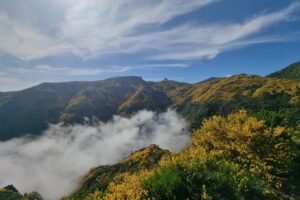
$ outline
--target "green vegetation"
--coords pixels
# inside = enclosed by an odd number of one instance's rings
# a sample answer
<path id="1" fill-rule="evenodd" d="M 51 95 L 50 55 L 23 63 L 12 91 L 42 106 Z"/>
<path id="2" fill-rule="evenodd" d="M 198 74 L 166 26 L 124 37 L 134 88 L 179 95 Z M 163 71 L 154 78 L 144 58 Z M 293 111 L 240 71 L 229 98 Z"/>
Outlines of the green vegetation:
<path id="1" fill-rule="evenodd" d="M 141 109 L 148 109 L 156 111 L 161 111 L 171 107 L 176 108 L 191 124 L 192 136 L 191 145 L 183 151 L 178 153 L 171 153 L 153 145 L 135 152 L 115 165 L 100 166 L 92 169 L 83 177 L 78 189 L 68 196 L 61 199 L 68 200 L 74 199 L 97 200 L 132 200 L 146 199 L 157 200 L 180 199 L 225 200 L 238 199 L 250 200 L 260 199 L 264 200 L 300 199 L 300 103 L 299 62 L 267 77 L 248 75 L 237 75 L 226 78 L 212 78 L 196 84 L 189 84 L 166 80 L 159 82 L 147 82 L 138 77 L 128 77 L 107 79 L 103 81 L 44 84 L 23 91 L 11 93 L 0 93 L 0 131 L 0 141 L 22 135 L 24 131 L 39 134 L 48 122 L 56 123 L 61 121 L 66 124 L 81 123 L 84 115 L 90 117 L 95 116 L 102 120 L 108 120 L 114 114 L 119 114 L 127 116 Z M 12 189 L 5 188 L 0 190 L 0 199 L 25 199 L 38 194 L 22 195 Z"/>
<path id="2" fill-rule="evenodd" d="M 202 127 L 194 132 L 192 140 L 193 142 L 191 147 L 178 155 L 174 155 L 172 161 L 165 161 L 162 169 L 158 169 L 155 173 L 144 181 L 144 186 L 149 192 L 147 193 L 149 198 L 160 199 L 267 199 L 291 199 L 300 197 L 295 193 L 299 188 L 299 179 L 294 179 L 294 184 L 288 180 L 299 172 L 293 171 L 294 167 L 298 166 L 296 156 L 300 154 L 297 151 L 296 144 L 288 133 L 282 127 L 271 128 L 267 127 L 263 122 L 247 115 L 245 111 L 240 111 L 239 113 L 231 114 L 227 117 L 215 116 L 204 121 Z M 291 192 L 292 189 L 298 188 Z"/>
<path id="3" fill-rule="evenodd" d="M 44 83 L 39 85 L 22 91 L 11 93 L 0 93 L 0 140 L 7 140 L 15 137 L 19 137 L 29 133 L 33 135 L 39 135 L 46 129 L 49 123 L 54 123 L 63 122 L 64 124 L 83 123 L 85 117 L 96 117 L 100 120 L 105 121 L 110 119 L 115 114 L 128 115 L 142 109 L 147 109 L 151 110 L 162 111 L 167 108 L 170 104 L 169 98 L 162 92 L 156 88 L 150 83 L 143 80 L 139 77 L 123 77 L 119 78 L 113 78 L 101 81 L 87 82 L 51 83 Z"/>
<path id="4" fill-rule="evenodd" d="M 287 79 L 291 80 L 300 81 L 300 62 L 298 62 L 293 64 L 292 64 L 287 67 L 283 69 L 273 73 L 269 75 L 268 76 L 268 77 L 281 78 Z"/>
<path id="5" fill-rule="evenodd" d="M 296 63 L 280 71 L 270 75 L 268 78 L 250 75 L 237 75 L 227 78 L 213 78 L 194 84 L 182 83 L 168 80 L 164 80 L 160 82 L 147 82 L 138 77 L 126 77 L 112 78 L 100 81 L 84 82 L 52 83 L 44 83 L 34 87 L 18 92 L 14 92 L 0 93 L 0 140 L 6 140 L 15 137 L 19 137 L 29 133 L 36 135 L 40 134 L 51 123 L 63 122 L 64 124 L 83 123 L 85 117 L 96 117 L 103 121 L 109 120 L 115 114 L 127 116 L 142 109 L 146 109 L 156 111 L 162 111 L 170 107 L 176 108 L 182 115 L 190 121 L 192 129 L 199 127 L 203 119 L 214 115 L 226 115 L 244 108 L 256 117 L 265 112 L 276 114 L 281 120 L 280 125 L 287 127 L 295 127 L 300 121 L 300 84 L 299 82 L 300 64 Z"/>
<path id="6" fill-rule="evenodd" d="M 36 192 L 32 192 L 28 194 L 25 193 L 24 195 L 20 194 L 16 188 L 12 185 L 9 185 L 3 188 L 0 188 L 0 200 L 43 200 L 42 196 L 38 193 Z"/>
<path id="7" fill-rule="evenodd" d="M 236 166 L 229 162 L 216 157 L 212 159 L 207 159 L 202 162 L 195 162 L 191 161 L 189 166 L 172 165 L 157 172 L 144 181 L 143 186 L 148 192 L 146 198 L 153 198 L 158 200 L 171 199 L 250 199 L 274 199 L 270 195 L 264 194 L 263 189 L 267 187 L 264 182 L 259 179 L 260 178 L 249 173 L 242 173 Z"/>
<path id="8" fill-rule="evenodd" d="M 242 75 L 237 75 L 229 78 L 209 79 L 211 80 L 194 85 L 192 90 L 186 95 L 185 95 L 187 103 L 178 109 L 193 123 L 193 128 L 198 128 L 202 119 L 215 115 L 226 115 L 230 113 L 235 112 L 241 109 L 245 109 L 253 113 L 265 111 L 280 113 L 284 120 L 285 125 L 294 127 L 300 122 L 299 101 L 300 84 L 293 81 L 277 79 L 265 78 L 256 76 Z"/>
<path id="9" fill-rule="evenodd" d="M 157 171 L 151 176 L 144 181 L 142 186 L 148 191 L 148 195 L 146 196 L 152 197 L 158 200 L 168 199 L 172 199 L 176 198 L 179 199 L 183 199 L 188 196 L 186 195 L 187 191 L 185 183 L 184 184 L 182 170 L 180 170 L 178 166 L 174 165 L 172 166 L 167 167 L 169 168 L 164 168 Z"/>
<path id="10" fill-rule="evenodd" d="M 85 199 L 89 200 L 102 199 L 106 200 L 119 199 L 153 199 L 157 200 L 178 199 L 219 199 L 230 200 L 234 199 L 257 200 L 295 199 L 299 198 L 299 173 L 297 169 L 299 165 L 299 133 L 291 133 L 284 128 L 279 126 L 273 127 L 267 126 L 265 122 L 250 116 L 245 110 L 225 116 L 214 116 L 204 120 L 200 128 L 194 131 L 190 147 L 179 153 L 156 153 L 164 151 L 153 145 L 137 152 L 115 165 L 109 167 L 111 174 L 109 179 L 102 178 L 105 172 L 95 173 L 100 167 L 91 171 L 87 176 L 96 177 L 99 184 L 107 181 L 104 185 L 93 185 L 93 190 L 88 190 L 89 186 L 78 190 L 77 194 L 82 193 L 81 197 L 74 195 L 64 199 Z M 126 170 L 113 171 L 116 165 L 126 164 Z"/>
<path id="11" fill-rule="evenodd" d="M 195 84 L 189 84 L 166 80 L 157 83 L 144 81 L 138 77 L 111 78 L 103 81 L 89 82 L 54 83 L 46 83 L 23 91 L 6 94 L 0 93 L 0 140 L 4 140 L 21 136 L 26 133 L 39 134 L 47 127 L 48 123 L 55 123 L 62 122 L 66 124 L 81 123 L 84 121 L 84 117 L 95 117 L 104 121 L 108 120 L 115 114 L 127 116 L 142 109 L 147 109 L 157 111 L 162 111 L 170 107 L 176 108 L 181 114 L 191 122 L 191 129 L 199 127 L 203 119 L 214 115 L 225 115 L 242 109 L 246 109 L 256 117 L 265 112 L 277 114 L 281 121 L 281 125 L 287 127 L 295 127 L 300 121 L 300 83 L 291 80 L 268 78 L 246 75 L 237 75 L 227 78 L 214 78 Z"/>

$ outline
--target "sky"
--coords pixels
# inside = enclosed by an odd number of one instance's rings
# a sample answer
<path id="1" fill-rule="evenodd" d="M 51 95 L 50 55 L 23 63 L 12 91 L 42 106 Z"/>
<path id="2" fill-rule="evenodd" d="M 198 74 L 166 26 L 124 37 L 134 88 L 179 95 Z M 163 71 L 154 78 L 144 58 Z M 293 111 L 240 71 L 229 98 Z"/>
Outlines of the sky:
<path id="1" fill-rule="evenodd" d="M 227 76 L 244 73 L 255 74 L 263 76 L 300 60 L 300 4 L 299 0 L 254 0 L 250 1 L 232 0 L 60 0 L 10 0 L 0 2 L 0 91 L 7 91 L 20 90 L 44 82 L 57 82 L 79 80 L 98 80 L 118 76 L 142 76 L 145 80 L 158 81 L 166 78 L 178 81 L 194 83 L 212 77 Z"/>

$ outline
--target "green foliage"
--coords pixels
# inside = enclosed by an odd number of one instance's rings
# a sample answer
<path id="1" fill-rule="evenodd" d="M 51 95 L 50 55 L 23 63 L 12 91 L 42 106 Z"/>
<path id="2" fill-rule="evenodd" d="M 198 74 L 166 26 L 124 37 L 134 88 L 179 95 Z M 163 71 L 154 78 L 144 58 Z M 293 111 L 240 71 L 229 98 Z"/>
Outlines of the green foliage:
<path id="1" fill-rule="evenodd" d="M 143 186 L 148 192 L 148 196 L 157 200 L 178 199 L 183 199 L 187 197 L 187 193 L 186 189 L 187 189 L 183 179 L 183 175 L 181 170 L 180 170 L 178 166 L 174 165 L 172 165 L 172 166 L 158 170 L 155 174 L 151 176 L 143 182 Z"/>
<path id="2" fill-rule="evenodd" d="M 294 156 L 298 155 L 295 144 L 289 135 L 282 127 L 270 128 L 266 126 L 263 121 L 259 121 L 255 118 L 248 116 L 244 110 L 240 112 L 223 117 L 217 116 L 204 120 L 202 127 L 194 132 L 191 147 L 185 151 L 175 156 L 171 162 L 167 162 L 143 183 L 144 188 L 148 191 L 148 198 L 161 199 L 267 199 L 280 199 L 290 190 L 298 184 L 296 182 L 290 187 L 291 182 L 290 178 L 298 174 L 292 169 L 298 166 Z M 291 193 L 295 195 L 295 189 Z"/>
<path id="3" fill-rule="evenodd" d="M 299 166 L 299 133 L 291 134 L 282 127 L 270 127 L 265 125 L 266 121 L 260 121 L 256 118 L 249 116 L 245 110 L 225 116 L 216 116 L 203 120 L 202 127 L 194 131 L 191 146 L 182 152 L 175 154 L 171 154 L 160 149 L 155 144 L 136 152 L 115 165 L 109 166 L 101 166 L 93 169 L 84 177 L 81 188 L 67 199 L 81 199 L 85 198 L 89 200 L 136 199 L 154 199 L 158 200 L 189 199 L 206 199 L 237 200 L 241 199 L 250 200 L 263 200 L 290 199 L 299 197 L 299 174 L 298 170 Z M 275 125 L 277 113 L 269 113 L 264 111 L 256 115 L 271 120 L 267 123 Z"/>
<path id="4" fill-rule="evenodd" d="M 80 187 L 73 194 L 62 199 L 143 199 L 184 199 L 293 199 L 300 198 L 300 175 L 299 171 L 300 161 L 300 103 L 299 62 L 283 70 L 270 75 L 272 78 L 244 75 L 238 75 L 227 78 L 212 78 L 196 84 L 189 84 L 166 80 L 157 83 L 145 81 L 138 77 L 131 77 L 113 78 L 102 81 L 91 82 L 47 83 L 19 92 L 0 93 L 0 140 L 20 136 L 24 133 L 40 134 L 41 130 L 45 129 L 48 123 L 63 122 L 67 124 L 81 123 L 84 116 L 90 117 L 95 116 L 101 120 L 107 120 L 114 114 L 121 114 L 126 116 L 140 109 L 147 109 L 162 111 L 171 105 L 188 119 L 194 132 L 191 146 L 186 150 L 178 154 L 172 154 L 153 145 L 138 151 L 114 165 L 102 166 L 91 169 L 82 179 Z M 42 198 L 36 193 L 22 195 L 17 191 L 5 188 L 0 190 L 0 199 L 16 200 L 23 199 L 37 199 Z M 246 109 L 249 114 L 244 110 L 237 112 L 241 109 Z"/>
<path id="5" fill-rule="evenodd" d="M 116 165 L 112 166 L 104 166 L 93 169 L 86 177 L 84 187 L 70 197 L 70 199 L 81 199 L 88 196 L 92 199 L 119 199 L 123 196 L 139 196 L 145 196 L 141 199 L 234 199 L 276 199 L 297 197 L 297 192 L 299 188 L 299 174 L 297 170 L 299 166 L 299 154 L 295 141 L 299 141 L 299 134 L 288 134 L 284 128 L 276 127 L 280 121 L 276 120 L 281 113 L 264 111 L 252 114 L 265 120 L 261 121 L 248 115 L 245 110 L 225 117 L 217 116 L 204 120 L 201 128 L 193 132 L 192 147 L 174 156 L 170 161 L 162 162 L 160 168 L 150 163 L 157 163 L 162 157 L 163 151 L 154 145 L 136 152 Z M 148 177 L 140 177 L 139 172 L 149 166 L 155 172 Z M 129 172 L 124 179 L 120 179 L 116 182 L 111 181 L 124 172 Z M 134 184 L 139 190 L 132 190 Z M 171 159 L 167 155 L 166 160 Z"/>
<path id="6" fill-rule="evenodd" d="M 51 83 L 46 83 L 18 92 L 0 93 L 0 136 L 0 140 L 5 140 L 14 137 L 18 137 L 28 133 L 35 135 L 41 134 L 42 130 L 47 128 L 48 123 L 55 123 L 62 122 L 66 124 L 83 123 L 85 117 L 96 117 L 103 121 L 109 120 L 115 114 L 127 116 L 141 109 L 147 109 L 157 111 L 163 111 L 169 107 L 174 107 L 186 118 L 191 122 L 191 129 L 199 128 L 203 119 L 215 115 L 226 115 L 241 109 L 245 109 L 255 113 L 263 111 L 280 113 L 280 117 L 284 117 L 284 126 L 294 127 L 300 123 L 300 83 L 295 81 L 246 75 L 236 75 L 228 78 L 212 78 L 202 82 L 194 84 L 189 84 L 166 80 L 157 83 L 151 82 L 147 82 L 138 77 L 127 77 L 113 78 L 101 81 L 89 82 Z"/>
<path id="7" fill-rule="evenodd" d="M 281 111 L 276 112 L 274 111 L 269 111 L 262 109 L 264 110 L 256 111 L 251 111 L 249 114 L 254 117 L 255 117 L 259 120 L 260 120 L 264 121 L 267 126 L 271 127 L 282 126 L 286 126 L 285 122 L 285 118 L 283 112 Z"/>
<path id="8" fill-rule="evenodd" d="M 157 200 L 180 199 L 211 199 L 230 200 L 237 199 L 235 200 L 244 199 L 254 200 L 265 199 L 278 199 L 274 195 L 267 192 L 268 184 L 264 182 L 256 175 L 248 173 L 242 173 L 240 169 L 235 165 L 225 160 L 221 157 L 216 157 L 204 160 L 200 162 L 190 161 L 187 166 L 186 163 L 182 166 L 178 164 L 169 166 L 165 168 L 160 169 L 153 175 L 144 181 L 142 185 L 148 192 L 147 198 L 153 198 Z"/>
<path id="9" fill-rule="evenodd" d="M 22 196 L 17 192 L 9 191 L 11 190 L 0 189 L 0 200 L 21 200 L 22 198 Z"/>
<path id="10" fill-rule="evenodd" d="M 24 196 L 22 200 L 43 200 L 42 196 L 38 193 L 36 192 L 30 192 L 32 193 L 24 194 Z"/>
<path id="11" fill-rule="evenodd" d="M 193 147 L 203 149 L 208 152 L 227 152 L 229 156 L 227 159 L 233 161 L 237 164 L 241 164 L 245 170 L 254 172 L 259 174 L 266 179 L 272 180 L 272 184 L 276 187 L 281 187 L 282 182 L 287 176 L 288 172 L 291 168 L 292 162 L 295 157 L 296 151 L 295 145 L 292 139 L 285 129 L 281 127 L 272 128 L 266 127 L 263 121 L 259 121 L 255 118 L 248 116 L 245 111 L 240 111 L 239 113 L 231 114 L 226 117 L 215 116 L 210 119 L 205 120 L 201 128 L 194 133 L 193 138 Z"/>
<path id="12" fill-rule="evenodd" d="M 300 95 L 300 84 L 296 82 L 285 80 L 266 78 L 255 76 L 240 75 L 227 78 L 214 79 L 194 85 L 194 87 L 186 97 L 186 102 L 183 106 L 179 107 L 179 111 L 183 113 L 192 123 L 194 129 L 200 127 L 202 119 L 215 115 L 222 115 L 224 116 L 230 113 L 235 112 L 241 109 L 245 109 L 250 111 L 250 113 L 254 113 L 263 111 L 279 113 L 284 121 L 281 123 L 289 127 L 296 127 L 296 123 L 300 123 L 300 111 L 299 109 L 300 105 L 299 101 Z"/>
<path id="13" fill-rule="evenodd" d="M 273 73 L 267 76 L 270 77 L 279 78 L 283 78 L 291 80 L 300 81 L 300 62 L 298 62 L 293 64 L 292 64 L 287 67 L 283 69 Z"/>
<path id="14" fill-rule="evenodd" d="M 9 93 L 0 93 L 0 140 L 6 140 L 15 137 L 19 137 L 29 133 L 33 135 L 37 135 L 41 134 L 43 130 L 47 128 L 48 124 L 62 122 L 66 124 L 80 123 L 84 123 L 84 117 L 96 117 L 100 120 L 105 121 L 111 119 L 114 114 L 128 115 L 142 109 L 146 109 L 158 111 L 162 111 L 169 107 L 171 103 L 168 97 L 154 86 L 151 82 L 147 82 L 138 77 L 122 77 L 107 79 L 102 81 L 84 82 L 54 83 L 44 83 L 28 89 L 17 92 Z"/>
<path id="15" fill-rule="evenodd" d="M 42 196 L 38 193 L 36 192 L 32 192 L 28 194 L 25 193 L 24 195 L 20 194 L 16 188 L 12 185 L 9 185 L 3 188 L 0 188 L 0 200 L 43 200 Z"/>

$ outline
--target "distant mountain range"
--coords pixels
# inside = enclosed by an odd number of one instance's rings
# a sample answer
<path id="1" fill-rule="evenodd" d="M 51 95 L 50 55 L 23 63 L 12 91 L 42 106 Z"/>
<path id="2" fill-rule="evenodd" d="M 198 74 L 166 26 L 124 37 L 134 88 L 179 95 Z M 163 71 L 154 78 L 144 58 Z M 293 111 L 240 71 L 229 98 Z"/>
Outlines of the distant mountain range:
<path id="1" fill-rule="evenodd" d="M 120 77 L 97 81 L 54 83 L 44 83 L 21 91 L 0 93 L 0 140 L 6 140 L 28 134 L 39 135 L 46 129 L 49 123 L 61 123 L 66 124 L 83 123 L 86 117 L 91 118 L 95 117 L 103 121 L 109 120 L 115 114 L 127 116 L 142 109 L 146 109 L 160 112 L 165 110 L 169 107 L 176 109 L 191 122 L 191 127 L 198 127 L 203 118 L 216 114 L 226 114 L 244 108 L 254 115 L 276 115 L 283 125 L 296 124 L 300 122 L 300 69 L 300 62 L 265 77 L 250 75 L 236 75 L 225 78 L 211 78 L 205 81 L 193 84 L 184 83 L 168 80 L 157 82 L 145 81 L 139 77 Z"/>

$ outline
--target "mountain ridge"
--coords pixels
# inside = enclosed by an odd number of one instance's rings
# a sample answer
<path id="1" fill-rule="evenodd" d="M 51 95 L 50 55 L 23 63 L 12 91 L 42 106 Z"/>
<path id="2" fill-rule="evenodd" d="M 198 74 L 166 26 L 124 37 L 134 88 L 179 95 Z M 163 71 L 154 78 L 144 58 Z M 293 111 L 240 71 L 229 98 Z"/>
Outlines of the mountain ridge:
<path id="1" fill-rule="evenodd" d="M 5 140 L 17 137 L 21 137 L 28 133 L 32 135 L 39 135 L 47 128 L 49 123 L 54 124 L 58 123 L 69 124 L 83 123 L 85 117 L 91 118 L 95 117 L 102 121 L 110 120 L 113 115 L 129 116 L 134 113 L 142 109 L 146 109 L 158 112 L 163 111 L 170 107 L 175 109 L 185 117 L 192 122 L 192 128 L 199 126 L 201 119 L 216 114 L 227 114 L 242 108 L 248 109 L 257 112 L 264 110 L 275 112 L 279 112 L 275 105 L 279 103 L 283 111 L 283 117 L 286 123 L 297 123 L 300 119 L 300 114 L 297 108 L 299 104 L 300 94 L 300 83 L 296 81 L 292 80 L 241 74 L 228 77 L 211 78 L 194 84 L 180 82 L 169 80 L 163 80 L 158 82 L 146 81 L 137 76 L 117 77 L 96 81 L 79 81 L 55 83 L 43 83 L 27 89 L 16 92 L 10 92 L 0 93 L 0 140 Z M 296 119 L 291 119 L 293 114 Z"/>
<path id="2" fill-rule="evenodd" d="M 300 61 L 298 62 L 291 64 L 284 68 L 268 75 L 267 76 L 267 77 L 278 78 L 283 78 L 291 80 L 300 81 Z"/>

